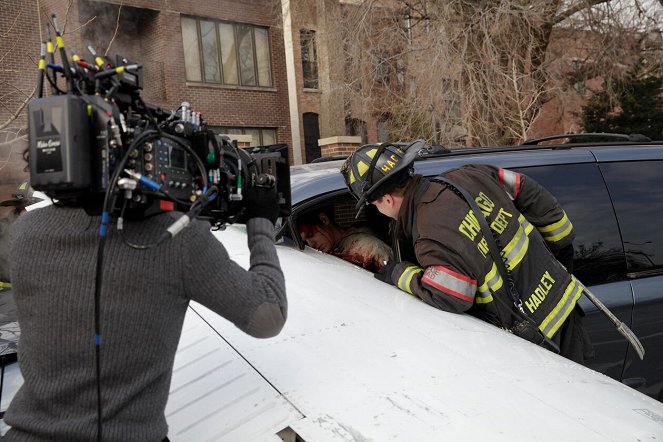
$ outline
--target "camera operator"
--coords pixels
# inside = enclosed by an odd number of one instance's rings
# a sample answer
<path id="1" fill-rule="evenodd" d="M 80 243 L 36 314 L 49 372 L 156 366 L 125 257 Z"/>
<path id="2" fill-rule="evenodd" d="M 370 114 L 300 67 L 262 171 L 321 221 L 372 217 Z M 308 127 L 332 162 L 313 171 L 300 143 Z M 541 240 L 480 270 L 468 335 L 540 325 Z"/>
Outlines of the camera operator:
<path id="1" fill-rule="evenodd" d="M 265 338 L 277 336 L 286 321 L 287 305 L 284 279 L 275 250 L 273 232 L 278 210 L 275 189 L 253 187 L 245 190 L 245 196 L 250 266 L 248 272 L 230 259 L 224 247 L 212 234 L 208 223 L 195 219 L 178 235 L 154 247 L 141 250 L 129 247 L 124 242 L 151 243 L 182 214 L 169 212 L 124 224 L 122 236 L 115 228 L 115 220 L 110 220 L 103 261 L 100 310 L 102 343 L 100 380 L 103 410 L 103 441 L 166 441 L 168 429 L 164 413 L 168 398 L 174 358 L 188 304 L 192 299 L 211 309 L 251 336 Z M 99 217 L 89 217 L 82 208 L 50 206 L 24 215 L 14 223 L 10 240 L 11 274 L 21 331 L 19 350 L 19 363 L 25 382 L 13 400 L 5 416 L 5 422 L 12 427 L 6 435 L 6 441 L 93 440 L 97 439 L 97 379 L 95 365 L 94 320 L 95 263 L 97 254 Z"/>

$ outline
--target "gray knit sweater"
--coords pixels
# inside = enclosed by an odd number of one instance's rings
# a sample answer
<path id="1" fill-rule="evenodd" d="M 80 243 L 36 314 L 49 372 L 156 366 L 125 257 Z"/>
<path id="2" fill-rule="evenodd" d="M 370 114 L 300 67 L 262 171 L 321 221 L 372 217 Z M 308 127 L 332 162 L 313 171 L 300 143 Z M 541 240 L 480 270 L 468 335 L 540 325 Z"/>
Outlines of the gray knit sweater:
<path id="1" fill-rule="evenodd" d="M 111 224 L 105 246 L 101 303 L 103 426 L 103 441 L 160 441 L 168 434 L 164 412 L 168 396 L 174 358 L 189 300 L 195 300 L 216 312 L 250 335 L 265 338 L 278 334 L 286 320 L 287 306 L 284 281 L 273 242 L 273 226 L 267 219 L 257 218 L 248 221 L 248 241 L 251 254 L 249 272 L 232 261 L 222 245 L 210 232 L 208 223 L 195 221 L 176 236 L 153 249 L 139 250 L 128 247 Z M 5 416 L 5 422 L 13 427 L 6 436 L 6 441 L 96 441 L 96 396 L 94 336 L 94 284 L 99 218 L 87 216 L 81 209 L 48 207 L 28 213 L 13 224 L 11 236 L 11 275 L 21 330 L 19 345 L 19 363 L 25 382 L 13 400 Z M 167 213 L 136 223 L 125 223 L 124 236 L 130 243 L 153 243 L 181 214 Z"/>

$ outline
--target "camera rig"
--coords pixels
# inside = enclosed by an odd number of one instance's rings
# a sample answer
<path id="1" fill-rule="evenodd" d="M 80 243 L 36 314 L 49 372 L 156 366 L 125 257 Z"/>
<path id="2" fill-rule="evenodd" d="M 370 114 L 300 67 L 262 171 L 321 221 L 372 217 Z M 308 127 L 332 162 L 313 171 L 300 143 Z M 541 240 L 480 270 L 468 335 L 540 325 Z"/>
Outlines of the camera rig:
<path id="1" fill-rule="evenodd" d="M 207 127 L 206 121 L 185 102 L 174 112 L 144 103 L 140 95 L 143 84 L 142 66 L 118 56 L 113 59 L 97 55 L 92 47 L 88 47 L 95 63 L 87 62 L 73 52 L 70 61 L 54 18 L 61 64 L 54 64 L 52 42 L 42 44 L 36 99 L 28 103 L 30 180 L 32 187 L 65 204 L 83 206 L 88 213 L 139 218 L 170 210 L 187 211 L 197 217 L 209 220 L 217 228 L 243 219 L 243 190 L 252 186 L 277 187 L 281 217 L 289 215 L 291 202 L 287 145 L 260 146 L 249 151 L 236 147 L 227 137 L 217 135 Z M 44 78 L 51 84 L 51 96 L 43 97 Z M 66 88 L 58 86 L 58 75 L 65 76 Z M 45 46 L 51 60 L 46 64 Z"/>

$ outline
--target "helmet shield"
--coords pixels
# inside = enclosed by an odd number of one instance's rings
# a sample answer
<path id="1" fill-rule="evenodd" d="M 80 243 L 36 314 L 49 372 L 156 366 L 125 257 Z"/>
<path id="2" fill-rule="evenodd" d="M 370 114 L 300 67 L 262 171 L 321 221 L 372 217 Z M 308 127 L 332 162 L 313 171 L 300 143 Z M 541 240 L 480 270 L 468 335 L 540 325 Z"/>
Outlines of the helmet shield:
<path id="1" fill-rule="evenodd" d="M 359 213 L 363 205 L 368 204 L 381 196 L 375 192 L 394 177 L 401 176 L 400 172 L 409 168 L 420 151 L 425 145 L 424 140 L 417 140 L 406 146 L 397 146 L 393 144 L 367 145 L 361 147 L 350 156 L 341 167 L 341 172 L 348 188 L 358 201 L 356 208 Z"/>

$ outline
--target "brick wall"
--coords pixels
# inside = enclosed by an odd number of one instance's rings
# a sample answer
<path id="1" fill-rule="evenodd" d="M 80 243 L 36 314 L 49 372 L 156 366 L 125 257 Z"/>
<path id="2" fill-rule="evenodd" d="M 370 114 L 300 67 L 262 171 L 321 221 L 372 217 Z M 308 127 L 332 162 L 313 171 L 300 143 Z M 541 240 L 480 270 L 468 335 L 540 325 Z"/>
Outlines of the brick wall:
<path id="1" fill-rule="evenodd" d="M 321 157 L 344 156 L 348 156 L 356 150 L 361 144 L 361 137 L 355 136 L 337 136 L 321 139 L 318 142 L 321 149 Z"/>

